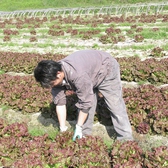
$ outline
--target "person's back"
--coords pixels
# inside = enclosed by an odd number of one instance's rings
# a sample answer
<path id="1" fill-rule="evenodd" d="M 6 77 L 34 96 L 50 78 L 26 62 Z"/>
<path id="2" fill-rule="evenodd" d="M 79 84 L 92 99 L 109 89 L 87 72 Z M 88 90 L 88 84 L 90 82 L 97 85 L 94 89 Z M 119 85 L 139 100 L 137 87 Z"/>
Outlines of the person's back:
<path id="1" fill-rule="evenodd" d="M 78 51 L 71 54 L 65 58 L 59 61 L 62 63 L 66 63 L 65 67 L 68 66 L 70 66 L 70 70 L 71 72 L 73 71 L 72 75 L 68 74 L 66 75 L 71 76 L 71 80 L 73 77 L 74 79 L 78 76 L 84 76 L 87 74 L 95 87 L 104 79 L 112 65 L 109 63 L 111 63 L 110 59 L 113 59 L 113 61 L 115 60 L 111 55 L 105 52 L 97 50 L 80 50 L 82 51 Z M 66 72 L 69 73 L 71 73 L 70 72 Z M 64 64 L 63 65 L 64 67 Z"/>

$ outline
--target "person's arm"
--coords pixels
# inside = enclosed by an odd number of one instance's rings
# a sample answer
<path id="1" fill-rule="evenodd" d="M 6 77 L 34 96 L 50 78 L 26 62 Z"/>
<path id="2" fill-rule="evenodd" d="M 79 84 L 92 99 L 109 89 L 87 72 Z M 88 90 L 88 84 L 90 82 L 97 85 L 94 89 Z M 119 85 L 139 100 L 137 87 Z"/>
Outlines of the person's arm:
<path id="1" fill-rule="evenodd" d="M 60 126 L 60 131 L 62 132 L 67 130 L 66 122 L 66 118 L 67 114 L 66 105 L 57 105 L 56 107 L 56 111 L 58 119 Z"/>
<path id="2" fill-rule="evenodd" d="M 53 97 L 53 101 L 56 106 L 56 112 L 60 126 L 60 130 L 61 132 L 66 131 L 68 127 L 66 125 L 66 118 L 67 114 L 66 105 L 66 97 L 64 91 L 65 90 L 61 87 L 54 87 L 51 92 Z"/>
<path id="3" fill-rule="evenodd" d="M 78 117 L 77 124 L 77 125 L 82 126 L 84 123 L 88 115 L 88 113 L 85 113 L 80 110 Z"/>
<path id="4" fill-rule="evenodd" d="M 78 139 L 82 138 L 82 127 L 86 120 L 88 115 L 89 110 L 91 107 L 94 100 L 93 85 L 88 74 L 87 75 L 86 73 L 82 75 L 81 74 L 79 78 L 75 80 L 76 93 L 78 98 L 78 102 L 76 104 L 77 108 L 80 110 L 78 116 L 78 118 L 74 134 L 73 139 L 75 141 L 77 137 Z"/>
<path id="5" fill-rule="evenodd" d="M 85 113 L 80 110 L 78 117 L 78 118 L 75 130 L 73 137 L 73 141 L 75 141 L 77 137 L 78 139 L 82 138 L 83 134 L 82 136 L 82 126 L 84 123 L 88 115 L 88 113 Z"/>

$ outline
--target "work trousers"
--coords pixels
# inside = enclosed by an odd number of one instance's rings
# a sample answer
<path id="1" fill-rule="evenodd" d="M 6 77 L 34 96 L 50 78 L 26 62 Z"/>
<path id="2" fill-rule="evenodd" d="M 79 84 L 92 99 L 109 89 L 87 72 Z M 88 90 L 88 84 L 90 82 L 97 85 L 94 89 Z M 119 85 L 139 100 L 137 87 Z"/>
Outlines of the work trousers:
<path id="1" fill-rule="evenodd" d="M 109 73 L 103 81 L 97 88 L 98 91 L 102 94 L 105 101 L 110 112 L 113 125 L 115 130 L 117 134 L 117 138 L 118 140 L 125 139 L 133 139 L 132 136 L 132 131 L 128 116 L 126 109 L 126 108 L 122 93 L 122 86 L 120 76 L 120 70 L 118 62 L 114 59 L 113 66 Z M 94 118 L 95 113 L 97 104 L 97 93 L 95 90 L 94 97 L 94 102 L 92 107 L 90 108 L 87 119 L 82 127 L 82 131 L 83 135 L 91 135 L 93 126 Z"/>

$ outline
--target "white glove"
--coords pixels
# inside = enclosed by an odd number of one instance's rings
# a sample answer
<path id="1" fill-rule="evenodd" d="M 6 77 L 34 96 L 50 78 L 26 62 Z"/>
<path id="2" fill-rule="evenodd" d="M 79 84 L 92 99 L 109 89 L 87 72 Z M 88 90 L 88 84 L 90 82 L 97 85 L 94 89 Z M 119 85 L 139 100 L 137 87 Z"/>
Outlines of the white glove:
<path id="1" fill-rule="evenodd" d="M 63 127 L 60 126 L 60 132 L 64 132 L 67 131 L 68 127 L 67 126 Z"/>
<path id="2" fill-rule="evenodd" d="M 78 139 L 82 138 L 82 127 L 76 124 L 76 128 L 74 133 L 73 140 L 74 141 L 75 141 L 77 137 Z"/>

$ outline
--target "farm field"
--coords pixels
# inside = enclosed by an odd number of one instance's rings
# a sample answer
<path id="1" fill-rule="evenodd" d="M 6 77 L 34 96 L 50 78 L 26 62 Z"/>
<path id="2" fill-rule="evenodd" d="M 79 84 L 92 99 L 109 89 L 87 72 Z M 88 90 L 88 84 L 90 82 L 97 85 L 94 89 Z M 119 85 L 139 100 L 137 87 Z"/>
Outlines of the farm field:
<path id="1" fill-rule="evenodd" d="M 68 54 L 80 49 L 91 48 L 105 50 L 109 52 L 114 56 L 118 57 L 129 56 L 138 56 L 144 58 L 148 57 L 151 53 L 150 51 L 156 47 L 161 47 L 167 56 L 168 45 L 167 47 L 167 15 L 165 14 L 156 16 L 152 15 L 148 16 L 149 15 L 142 14 L 138 16 L 115 16 L 103 15 L 99 15 L 91 16 L 87 15 L 83 16 L 69 16 L 65 17 L 59 16 L 47 18 L 48 17 L 40 18 L 29 18 L 6 20 L 1 19 L 0 42 L 1 51 L 27 52 L 42 53 L 57 53 Z"/>
<path id="2" fill-rule="evenodd" d="M 117 15 L 103 13 L 87 14 L 60 15 L 7 17 L 0 17 L 0 72 L 1 76 L 0 81 L 0 102 L 1 106 L 0 113 L 0 128 L 1 132 L 0 137 L 0 156 L 0 166 L 9 166 L 22 167 L 25 163 L 31 167 L 91 167 L 111 167 L 115 168 L 122 167 L 137 167 L 141 168 L 164 167 L 168 166 L 167 158 L 168 148 L 168 84 L 168 11 L 164 10 L 158 13 L 139 13 L 138 15 L 129 13 Z M 64 134 L 58 133 L 58 124 L 51 98 L 50 91 L 41 88 L 34 80 L 32 73 L 39 60 L 46 59 L 51 59 L 58 60 L 75 51 L 83 49 L 97 49 L 106 51 L 116 58 L 120 64 L 123 89 L 123 94 L 127 107 L 135 138 L 135 142 L 115 142 L 115 133 L 112 126 L 109 113 L 100 94 L 94 123 L 93 136 L 87 139 L 79 140 L 74 144 L 71 140 L 73 128 L 78 114 L 74 105 L 76 101 L 76 94 L 67 94 L 68 102 L 68 121 L 69 131 Z M 32 136 L 34 130 L 36 135 Z M 79 160 L 78 155 L 83 159 Z"/>

